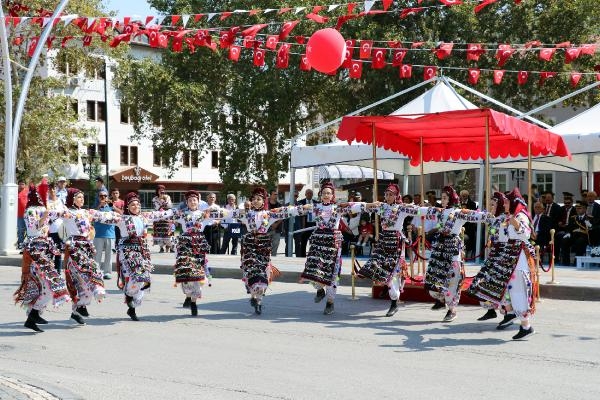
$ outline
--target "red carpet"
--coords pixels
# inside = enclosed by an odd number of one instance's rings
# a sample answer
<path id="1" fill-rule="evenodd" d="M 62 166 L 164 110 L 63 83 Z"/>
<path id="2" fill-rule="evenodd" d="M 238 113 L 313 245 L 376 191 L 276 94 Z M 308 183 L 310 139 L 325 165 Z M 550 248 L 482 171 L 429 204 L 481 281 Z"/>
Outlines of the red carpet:
<path id="1" fill-rule="evenodd" d="M 405 301 L 434 303 L 434 299 L 429 294 L 423 287 L 423 281 L 415 279 L 413 282 L 409 277 L 405 283 L 404 290 L 400 297 L 400 300 Z M 375 299 L 385 299 L 389 300 L 388 291 L 386 286 L 372 286 L 372 297 Z M 460 304 L 479 305 L 479 300 L 469 296 L 464 292 L 463 292 L 460 299 Z M 463 290 L 467 289 L 471 283 L 473 277 L 467 277 L 463 283 Z"/>

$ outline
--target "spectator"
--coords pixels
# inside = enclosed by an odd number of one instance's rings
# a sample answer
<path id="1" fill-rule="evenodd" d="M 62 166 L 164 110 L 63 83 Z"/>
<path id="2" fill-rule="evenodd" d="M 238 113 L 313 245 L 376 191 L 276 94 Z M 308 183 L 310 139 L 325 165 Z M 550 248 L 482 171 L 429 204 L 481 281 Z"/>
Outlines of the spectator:
<path id="1" fill-rule="evenodd" d="M 229 217 L 224 219 L 222 225 L 224 229 L 224 235 L 221 247 L 220 254 L 226 254 L 229 248 L 230 241 L 232 246 L 230 252 L 231 255 L 237 255 L 238 241 L 240 237 L 241 233 L 241 224 L 234 219 Z M 236 196 L 231 193 L 227 195 L 227 203 L 222 207 L 231 211 L 238 209 L 236 202 Z"/>
<path id="2" fill-rule="evenodd" d="M 357 242 L 357 246 L 365 246 L 369 244 L 373 239 L 373 235 L 374 231 L 373 226 L 366 218 L 360 218 L 359 234 Z"/>
<path id="3" fill-rule="evenodd" d="M 23 244 L 25 240 L 26 228 L 25 220 L 24 216 L 28 199 L 28 194 L 29 190 L 25 182 L 19 179 L 18 186 L 18 196 L 17 219 L 17 248 L 22 251 L 23 247 Z"/>
<path id="4" fill-rule="evenodd" d="M 539 201 L 541 200 L 541 195 L 538 190 L 538 186 L 536 184 L 532 184 L 531 187 L 532 200 L 534 204 Z"/>
<path id="5" fill-rule="evenodd" d="M 278 248 L 280 243 L 283 226 L 283 220 L 276 220 L 269 228 L 269 233 L 271 237 L 271 256 L 277 256 Z M 269 210 L 275 208 L 279 208 L 283 205 L 278 202 L 278 195 L 277 190 L 271 190 L 267 206 Z"/>
<path id="6" fill-rule="evenodd" d="M 422 198 L 420 193 L 417 193 L 413 195 L 414 204 L 420 206 L 422 206 L 423 205 Z"/>
<path id="7" fill-rule="evenodd" d="M 300 246 L 297 246 L 296 251 L 296 257 L 306 257 L 306 250 L 309 239 L 313 231 L 312 230 L 309 230 L 301 232 L 300 237 Z M 308 211 L 306 215 L 301 217 L 302 225 L 302 229 L 308 228 L 316 226 L 316 225 L 312 211 Z M 313 199 L 314 194 L 312 189 L 307 189 L 305 192 L 305 198 L 298 201 L 298 205 L 316 204 L 319 202 Z"/>
<path id="8" fill-rule="evenodd" d="M 288 241 L 289 239 L 288 235 L 290 228 L 290 220 L 289 218 L 284 221 L 283 226 L 283 232 L 285 241 L 286 249 L 286 256 L 288 256 L 288 249 L 289 245 Z M 300 247 L 301 243 L 301 233 L 294 233 L 293 236 L 294 243 L 292 247 L 292 253 Z M 293 223 L 292 232 L 301 229 L 302 225 L 302 216 L 293 217 Z M 298 204 L 298 192 L 294 192 L 294 197 L 292 203 L 287 203 L 286 206 Z"/>
<path id="9" fill-rule="evenodd" d="M 554 247 L 555 255 L 555 259 L 559 264 L 565 261 L 565 257 L 562 257 L 561 251 L 562 247 L 562 243 L 564 236 L 568 233 L 567 228 L 570 218 L 570 216 L 575 214 L 575 208 L 573 205 L 573 194 L 568 192 L 563 192 L 563 205 L 561 208 L 560 219 L 558 223 L 558 228 L 555 234 L 554 239 L 555 246 Z M 567 260 L 567 265 L 571 261 Z"/>
<path id="10" fill-rule="evenodd" d="M 441 202 L 438 201 L 436 197 L 436 193 L 435 190 L 430 190 L 425 193 L 427 197 L 427 201 L 428 201 L 430 207 L 441 207 Z"/>
<path id="11" fill-rule="evenodd" d="M 66 205 L 67 195 L 68 191 L 66 185 L 66 179 L 64 176 L 60 176 L 57 180 L 56 185 L 56 194 L 57 198 L 61 201 L 63 205 Z"/>
<path id="12" fill-rule="evenodd" d="M 214 220 L 212 225 L 208 226 L 204 229 L 204 233 L 207 240 L 210 245 L 210 254 L 219 254 L 220 248 L 220 225 L 218 220 Z M 206 203 L 209 207 L 216 204 L 216 193 L 209 193 Z"/>
<path id="13" fill-rule="evenodd" d="M 545 209 L 544 205 L 537 201 L 534 205 L 534 214 L 532 222 L 533 227 L 531 237 L 540 247 L 542 251 L 549 244 L 550 238 L 550 231 L 552 228 L 552 222 L 550 218 L 544 213 Z"/>
<path id="14" fill-rule="evenodd" d="M 586 196 L 587 205 L 586 214 L 590 221 L 591 225 L 589 233 L 590 237 L 590 245 L 595 246 L 600 245 L 600 204 L 596 203 L 597 195 L 595 191 L 587 191 Z"/>
<path id="15" fill-rule="evenodd" d="M 567 227 L 567 234 L 563 237 L 562 245 L 563 265 L 571 265 L 570 260 L 571 251 L 573 250 L 576 256 L 584 256 L 586 248 L 589 244 L 589 229 L 592 225 L 590 217 L 586 215 L 586 205 L 581 201 L 577 201 L 575 207 L 576 214 L 570 217 L 569 223 Z"/>
<path id="16" fill-rule="evenodd" d="M 409 205 L 413 204 L 413 196 L 409 195 L 411 194 L 407 194 L 402 197 L 402 202 L 407 205 Z"/>
<path id="17" fill-rule="evenodd" d="M 100 266 L 104 274 L 104 279 L 111 279 L 112 265 L 112 255 L 113 243 L 115 239 L 115 226 L 98 222 L 94 222 L 95 235 L 93 241 L 96 252 L 94 259 Z M 95 208 L 100 211 L 106 212 L 113 211 L 108 201 L 108 191 L 100 189 L 98 193 L 99 205 Z M 102 255 L 104 252 L 104 258 L 102 261 Z"/>
<path id="18" fill-rule="evenodd" d="M 543 192 L 543 201 L 545 209 L 544 214 L 551 218 L 552 224 L 551 229 L 557 230 L 558 226 L 561 216 L 561 206 L 554 201 L 554 193 L 550 191 Z"/>
<path id="19" fill-rule="evenodd" d="M 100 201 L 99 197 L 101 192 L 103 192 L 107 193 L 107 197 L 106 201 L 108 198 L 108 193 L 106 188 L 104 184 L 104 179 L 100 176 L 96 176 L 95 181 L 96 193 L 96 197 L 94 201 L 94 208 L 98 208 Z"/>

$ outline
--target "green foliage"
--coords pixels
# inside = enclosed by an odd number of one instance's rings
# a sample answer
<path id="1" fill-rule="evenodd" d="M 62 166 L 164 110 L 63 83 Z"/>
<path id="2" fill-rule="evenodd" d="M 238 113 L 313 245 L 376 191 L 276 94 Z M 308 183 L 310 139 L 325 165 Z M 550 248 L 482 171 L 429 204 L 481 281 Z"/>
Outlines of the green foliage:
<path id="1" fill-rule="evenodd" d="M 177 169 L 177 152 L 190 148 L 207 149 L 219 146 L 221 153 L 219 170 L 226 189 L 234 190 L 246 184 L 259 183 L 274 187 L 281 171 L 286 171 L 289 159 L 289 139 L 321 122 L 343 115 L 422 81 L 422 68 L 414 68 L 412 79 L 399 79 L 397 68 L 388 67 L 375 71 L 365 62 L 361 80 L 349 79 L 345 70 L 333 76 L 298 70 L 299 55 L 290 54 L 290 69 L 276 70 L 270 53 L 267 57 L 267 66 L 260 68 L 253 67 L 251 50 L 245 49 L 238 63 L 227 60 L 227 50 L 212 51 L 202 46 L 192 55 L 187 49 L 180 53 L 165 52 L 160 64 L 133 62 L 119 72 L 119 86 L 123 94 L 123 101 L 131 107 L 138 136 L 146 136 L 148 128 L 152 140 L 171 161 L 171 167 Z M 345 38 L 404 41 L 424 41 L 423 51 L 408 53 L 404 63 L 444 67 L 443 73 L 463 82 L 467 80 L 466 67 L 496 69 L 495 51 L 498 43 L 522 43 L 537 39 L 544 43 L 557 43 L 569 40 L 576 45 L 595 41 L 600 30 L 600 11 L 595 0 L 554 1 L 538 0 L 515 5 L 512 1 L 498 1 L 475 16 L 472 2 L 449 8 L 431 8 L 418 15 L 399 20 L 397 12 L 349 20 L 340 30 Z M 565 75 L 539 86 L 534 77 L 525 86 L 517 86 L 515 74 L 507 75 L 502 85 L 494 86 L 490 74 L 483 73 L 476 88 L 518 108 L 527 110 L 571 92 Z M 190 14 L 239 9 L 261 9 L 286 6 L 268 1 L 151 0 L 152 6 L 167 15 Z M 230 26 L 247 26 L 264 22 L 302 20 L 291 34 L 308 36 L 321 27 L 335 25 L 336 17 L 347 12 L 344 4 L 337 9 L 327 25 L 319 25 L 291 12 L 279 16 L 275 13 L 253 16 L 234 14 L 222 22 L 217 17 L 207 24 L 203 18 L 203 27 Z M 514 55 L 503 68 L 508 70 L 553 71 L 591 71 L 599 57 L 583 56 L 571 65 L 565 64 L 563 53 L 556 54 L 552 62 L 539 61 L 536 51 Z M 456 51 L 447 59 L 439 61 L 431 50 L 441 42 L 485 43 L 488 50 L 478 63 L 467 64 L 465 53 Z M 370 113 L 387 114 L 422 93 L 426 88 L 373 109 Z M 568 104 L 584 104 L 592 101 L 592 94 L 571 99 Z M 282 26 L 273 24 L 260 33 L 276 34 Z M 315 1 L 294 1 L 293 6 L 315 6 Z M 162 129 L 154 129 L 152 125 L 160 117 Z M 401 6 L 416 6 L 416 2 L 401 2 Z M 301 47 L 293 46 L 292 53 L 302 53 Z M 359 58 L 356 49 L 353 58 Z M 460 93 L 473 100 L 469 94 Z"/>

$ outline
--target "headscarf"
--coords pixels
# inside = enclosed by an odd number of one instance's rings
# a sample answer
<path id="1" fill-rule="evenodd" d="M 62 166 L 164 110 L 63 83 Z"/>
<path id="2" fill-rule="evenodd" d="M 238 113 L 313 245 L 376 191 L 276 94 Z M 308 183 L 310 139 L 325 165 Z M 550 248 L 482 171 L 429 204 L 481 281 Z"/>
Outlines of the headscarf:
<path id="1" fill-rule="evenodd" d="M 321 186 L 318 194 L 320 198 L 321 197 L 323 190 L 328 188 L 331 189 L 333 194 L 331 202 L 333 203 L 336 201 L 335 196 L 335 188 L 333 184 L 329 181 L 326 181 L 328 182 L 324 182 Z"/>
<path id="2" fill-rule="evenodd" d="M 155 195 L 158 196 L 159 196 L 159 192 L 166 189 L 164 185 L 157 185 L 157 186 L 155 190 Z"/>
<path id="3" fill-rule="evenodd" d="M 263 188 L 261 187 L 257 187 L 252 191 L 251 195 L 251 199 L 255 196 L 259 196 L 263 198 L 263 210 L 267 210 L 268 206 L 268 200 L 267 202 L 268 195 L 267 191 Z"/>
<path id="4" fill-rule="evenodd" d="M 401 195 L 399 186 L 396 184 L 390 183 L 385 190 L 386 192 L 388 191 L 394 193 L 395 197 L 395 203 L 399 204 L 403 203 L 402 199 L 402 195 Z"/>
<path id="5" fill-rule="evenodd" d="M 507 196 L 507 198 L 510 202 L 510 206 L 509 211 L 512 215 L 516 215 L 521 212 L 524 212 L 529 219 L 530 216 L 527 210 L 527 205 L 518 188 L 516 186 Z"/>
<path id="6" fill-rule="evenodd" d="M 501 192 L 495 191 L 491 199 L 496 200 L 496 204 L 495 217 L 497 217 L 504 213 L 504 206 L 505 202 L 509 202 L 506 196 Z"/>
<path id="7" fill-rule="evenodd" d="M 83 192 L 82 190 L 75 188 L 68 188 L 66 202 L 66 207 L 69 208 L 79 208 L 74 203 L 74 197 L 78 194 Z"/>
<path id="8" fill-rule="evenodd" d="M 132 191 L 127 194 L 125 198 L 125 207 L 124 214 L 129 215 L 131 215 L 128 208 L 129 204 L 135 201 L 142 203 L 140 201 L 140 199 L 138 194 L 136 191 Z"/>
<path id="9" fill-rule="evenodd" d="M 45 203 L 42 198 L 35 185 L 31 184 L 30 183 L 28 192 L 26 208 L 40 206 L 45 206 Z"/>
<path id="10" fill-rule="evenodd" d="M 448 207 L 452 207 L 458 204 L 459 202 L 459 197 L 455 189 L 451 186 L 446 186 L 442 189 L 442 193 L 446 193 L 449 198 L 448 205 Z"/>

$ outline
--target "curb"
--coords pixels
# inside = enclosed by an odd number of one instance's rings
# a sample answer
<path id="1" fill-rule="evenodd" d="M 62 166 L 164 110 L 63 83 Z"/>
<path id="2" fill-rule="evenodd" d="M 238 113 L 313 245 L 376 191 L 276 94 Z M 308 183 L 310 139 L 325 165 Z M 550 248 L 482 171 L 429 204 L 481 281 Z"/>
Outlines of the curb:
<path id="1" fill-rule="evenodd" d="M 9 372 L 0 371 L 0 377 L 11 381 L 12 385 L 17 387 L 16 390 L 13 386 L 12 390 L 19 394 L 23 395 L 23 399 L 43 399 L 54 398 L 64 400 L 83 400 L 84 398 L 67 389 L 55 385 L 50 383 L 41 381 L 33 377 L 20 375 Z"/>

